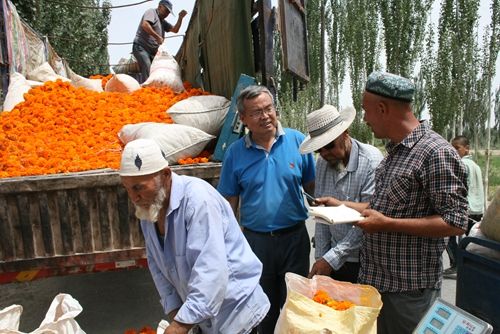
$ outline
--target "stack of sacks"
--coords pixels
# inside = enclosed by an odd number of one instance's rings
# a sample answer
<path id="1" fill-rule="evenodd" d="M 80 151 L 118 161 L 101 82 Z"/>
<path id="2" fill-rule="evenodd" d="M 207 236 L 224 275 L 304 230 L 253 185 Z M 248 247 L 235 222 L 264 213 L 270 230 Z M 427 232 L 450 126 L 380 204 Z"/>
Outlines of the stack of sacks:
<path id="1" fill-rule="evenodd" d="M 118 136 L 124 145 L 136 139 L 151 139 L 156 141 L 159 145 L 169 164 L 176 164 L 178 160 L 198 156 L 208 144 L 215 136 L 206 133 L 196 128 L 189 126 L 177 124 L 168 124 L 148 122 L 126 125 L 119 131 Z"/>
<path id="2" fill-rule="evenodd" d="M 162 87 L 170 87 L 174 92 L 179 93 L 184 91 L 184 88 L 182 80 L 180 67 L 174 57 L 169 54 L 164 43 L 159 48 L 152 62 L 150 70 L 150 75 L 146 81 L 141 85 L 146 87 L 148 86 L 161 88 Z"/>
<path id="3" fill-rule="evenodd" d="M 44 319 L 38 328 L 29 333 L 32 334 L 45 334 L 49 333 L 66 334 L 86 334 L 84 332 L 74 318 L 83 310 L 78 301 L 68 294 L 58 294 L 53 300 L 48 310 Z M 23 308 L 19 305 L 12 305 L 8 307 L 0 310 L 0 333 L 7 334 L 25 334 L 19 331 L 20 318 Z"/>

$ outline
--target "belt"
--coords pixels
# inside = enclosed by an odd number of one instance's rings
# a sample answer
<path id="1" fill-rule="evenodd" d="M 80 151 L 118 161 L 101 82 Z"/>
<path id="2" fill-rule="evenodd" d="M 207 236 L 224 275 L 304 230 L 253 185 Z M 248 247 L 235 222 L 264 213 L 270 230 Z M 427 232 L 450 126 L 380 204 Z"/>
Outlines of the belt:
<path id="1" fill-rule="evenodd" d="M 292 226 L 281 229 L 279 229 L 271 231 L 264 232 L 258 231 L 254 231 L 245 227 L 244 230 L 253 233 L 262 235 L 275 236 L 279 236 L 288 234 L 292 232 L 297 231 L 302 228 L 305 224 L 304 222 L 300 222 Z"/>

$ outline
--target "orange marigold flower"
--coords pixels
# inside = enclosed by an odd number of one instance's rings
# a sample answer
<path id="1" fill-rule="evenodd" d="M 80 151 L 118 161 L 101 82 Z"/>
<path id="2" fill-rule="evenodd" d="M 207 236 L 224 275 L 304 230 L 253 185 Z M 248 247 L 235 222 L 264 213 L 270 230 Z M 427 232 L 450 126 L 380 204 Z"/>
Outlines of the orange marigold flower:
<path id="1" fill-rule="evenodd" d="M 319 303 L 330 307 L 336 310 L 343 311 L 341 310 L 346 310 L 350 308 L 355 305 L 355 304 L 349 301 L 339 301 L 332 299 L 326 291 L 322 290 L 318 290 L 313 296 L 313 300 Z"/>
<path id="2" fill-rule="evenodd" d="M 81 171 L 104 168 L 118 169 L 120 161 L 121 143 L 117 136 L 118 132 L 124 125 L 145 122 L 173 123 L 172 119 L 165 111 L 176 102 L 191 96 L 207 94 L 200 89 L 192 88 L 185 82 L 186 91 L 178 94 L 167 88 L 142 88 L 132 93 L 96 92 L 81 88 L 76 88 L 68 83 L 59 80 L 55 82 L 47 82 L 40 86 L 32 88 L 25 96 L 25 101 L 19 104 L 10 112 L 0 113 L 0 178 Z M 189 163 L 203 162 L 201 154 L 199 158 L 193 158 Z"/>

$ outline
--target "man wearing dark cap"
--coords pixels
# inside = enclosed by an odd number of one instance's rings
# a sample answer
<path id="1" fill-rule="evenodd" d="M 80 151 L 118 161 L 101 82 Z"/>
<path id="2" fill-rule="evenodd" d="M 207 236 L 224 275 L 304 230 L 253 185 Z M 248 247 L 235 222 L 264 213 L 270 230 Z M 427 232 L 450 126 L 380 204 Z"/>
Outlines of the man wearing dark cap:
<path id="1" fill-rule="evenodd" d="M 163 43 L 165 32 L 170 32 L 177 33 L 181 26 L 183 18 L 188 14 L 184 9 L 179 14 L 178 19 L 175 25 L 173 26 L 164 19 L 171 13 L 173 14 L 173 7 L 170 0 L 160 0 L 157 9 L 148 9 L 144 14 L 137 30 L 133 45 L 133 54 L 137 61 L 141 72 L 141 82 L 145 81 L 149 76 L 149 73 L 152 61 L 159 47 Z"/>
<path id="2" fill-rule="evenodd" d="M 382 296 L 383 306 L 377 322 L 379 334 L 398 334 L 411 333 L 440 292 L 442 280 L 442 253 L 446 246 L 445 237 L 462 235 L 467 228 L 467 207 L 466 170 L 454 148 L 438 134 L 431 130 L 427 122 L 420 123 L 413 113 L 411 104 L 415 87 L 410 80 L 390 73 L 374 72 L 368 77 L 362 102 L 365 113 L 364 119 L 377 138 L 385 138 L 389 140 L 386 146 L 387 155 L 376 170 L 375 191 L 368 208 L 362 211 L 364 219 L 356 224 L 365 231 L 361 254 L 360 283 L 369 284 L 377 288 Z"/>

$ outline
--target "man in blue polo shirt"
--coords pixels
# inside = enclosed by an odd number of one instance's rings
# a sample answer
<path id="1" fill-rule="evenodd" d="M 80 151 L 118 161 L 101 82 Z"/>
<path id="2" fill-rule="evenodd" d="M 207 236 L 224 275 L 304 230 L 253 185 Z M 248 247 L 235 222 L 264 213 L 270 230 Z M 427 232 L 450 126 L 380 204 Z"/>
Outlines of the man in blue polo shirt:
<path id="1" fill-rule="evenodd" d="M 280 310 L 286 299 L 286 287 L 284 276 L 287 271 L 307 276 L 309 269 L 310 241 L 304 222 L 307 217 L 307 212 L 302 193 L 302 187 L 312 195 L 314 188 L 315 168 L 313 154 L 299 154 L 299 147 L 305 136 L 297 130 L 282 127 L 278 119 L 272 95 L 265 86 L 251 86 L 244 89 L 239 96 L 237 106 L 241 121 L 248 127 L 249 133 L 231 145 L 225 155 L 218 188 L 219 192 L 227 199 L 236 213 L 239 205 L 240 215 L 239 222 L 252 249 L 263 264 L 263 270 L 260 282 L 271 303 L 271 308 L 260 327 L 260 333 L 273 333 Z"/>

